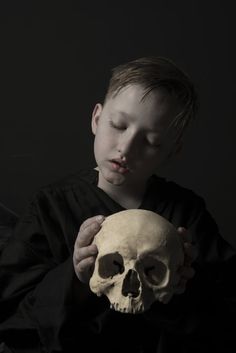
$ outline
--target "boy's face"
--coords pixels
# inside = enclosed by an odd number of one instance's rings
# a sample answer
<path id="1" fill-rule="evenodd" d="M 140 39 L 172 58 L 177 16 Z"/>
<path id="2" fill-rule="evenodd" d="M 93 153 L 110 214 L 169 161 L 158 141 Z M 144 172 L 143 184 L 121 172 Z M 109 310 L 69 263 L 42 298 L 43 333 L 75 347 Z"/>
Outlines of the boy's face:
<path id="1" fill-rule="evenodd" d="M 174 144 L 175 132 L 173 127 L 168 128 L 178 111 L 178 107 L 175 98 L 166 93 L 164 90 L 156 90 L 151 92 L 142 100 L 144 93 L 142 86 L 138 85 L 130 85 L 121 90 L 117 96 L 109 98 L 104 105 L 96 104 L 93 112 L 92 121 L 92 130 L 95 136 L 94 147 L 95 158 L 99 169 L 100 177 L 107 182 L 116 185 L 128 185 L 137 186 L 147 182 L 147 180 L 169 156 L 176 146 Z"/>

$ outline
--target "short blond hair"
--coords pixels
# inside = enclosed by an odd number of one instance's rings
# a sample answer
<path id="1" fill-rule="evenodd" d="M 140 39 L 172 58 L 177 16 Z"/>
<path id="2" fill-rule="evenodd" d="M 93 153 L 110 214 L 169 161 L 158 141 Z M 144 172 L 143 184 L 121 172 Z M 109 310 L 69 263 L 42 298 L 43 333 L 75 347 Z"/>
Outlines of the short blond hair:
<path id="1" fill-rule="evenodd" d="M 139 84 L 144 88 L 145 92 L 143 98 L 155 89 L 165 89 L 169 94 L 173 94 L 176 98 L 181 108 L 179 113 L 174 117 L 171 125 L 177 129 L 176 142 L 179 142 L 185 129 L 189 123 L 196 115 L 198 104 L 197 94 L 195 88 L 188 75 L 169 59 L 162 57 L 149 56 L 151 57 L 142 57 L 117 66 L 112 69 L 112 73 L 104 100 L 104 104 L 108 98 L 114 97 L 118 94 L 120 90 L 129 85 L 135 84 Z"/>

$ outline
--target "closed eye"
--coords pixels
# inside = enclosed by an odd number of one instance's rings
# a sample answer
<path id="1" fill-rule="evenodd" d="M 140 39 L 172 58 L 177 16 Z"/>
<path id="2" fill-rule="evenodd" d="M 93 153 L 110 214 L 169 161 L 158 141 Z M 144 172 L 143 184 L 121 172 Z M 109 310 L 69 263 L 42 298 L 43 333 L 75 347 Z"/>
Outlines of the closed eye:
<path id="1" fill-rule="evenodd" d="M 154 142 L 147 140 L 148 145 L 153 148 L 158 149 L 161 147 L 161 144 L 156 142 Z"/>
<path id="2" fill-rule="evenodd" d="M 113 128 L 119 130 L 126 130 L 126 126 L 122 125 L 114 124 L 114 122 L 110 121 L 109 120 L 109 125 Z"/>

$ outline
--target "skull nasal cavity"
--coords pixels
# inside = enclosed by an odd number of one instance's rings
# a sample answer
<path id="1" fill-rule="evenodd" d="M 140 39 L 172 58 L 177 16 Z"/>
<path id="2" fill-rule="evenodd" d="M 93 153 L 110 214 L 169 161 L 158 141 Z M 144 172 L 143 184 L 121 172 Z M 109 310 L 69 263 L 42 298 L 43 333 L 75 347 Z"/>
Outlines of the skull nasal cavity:
<path id="1" fill-rule="evenodd" d="M 139 280 L 136 271 L 130 269 L 127 274 L 123 282 L 122 289 L 122 295 L 127 296 L 137 297 L 139 294 L 140 281 Z"/>

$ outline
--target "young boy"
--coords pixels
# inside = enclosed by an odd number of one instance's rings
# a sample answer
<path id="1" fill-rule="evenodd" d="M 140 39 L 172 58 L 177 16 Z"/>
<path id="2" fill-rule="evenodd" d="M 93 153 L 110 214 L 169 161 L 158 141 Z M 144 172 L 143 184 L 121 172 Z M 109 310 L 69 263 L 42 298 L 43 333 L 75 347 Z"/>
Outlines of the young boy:
<path id="1" fill-rule="evenodd" d="M 160 165 L 168 160 L 180 150 L 184 130 L 196 113 L 196 95 L 190 79 L 169 60 L 157 56 L 138 59 L 119 66 L 114 69 L 104 102 L 96 104 L 92 114 L 92 131 L 95 136 L 94 151 L 97 167 L 89 171 L 83 171 L 62 181 L 41 189 L 34 198 L 27 211 L 18 224 L 13 235 L 1 254 L 0 267 L 1 298 L 0 305 L 0 335 L 3 352 L 79 352 L 83 349 L 87 352 L 101 351 L 106 352 L 157 352 L 161 353 L 178 352 L 230 352 L 228 341 L 233 339 L 228 314 L 234 310 L 230 282 L 223 277 L 235 258 L 234 252 L 218 233 L 218 228 L 206 209 L 204 200 L 191 191 L 155 175 Z M 97 253 L 97 247 L 91 244 L 105 217 L 122 209 L 140 208 L 154 211 L 166 218 L 177 228 L 181 236 L 185 237 L 186 229 L 196 247 L 185 241 L 186 265 L 182 270 L 178 290 L 181 295 L 175 295 L 167 305 L 156 301 L 147 312 L 137 315 L 123 314 L 110 309 L 108 300 L 104 297 L 98 297 L 89 290 L 89 282 Z M 199 255 L 191 268 L 196 248 Z"/>

